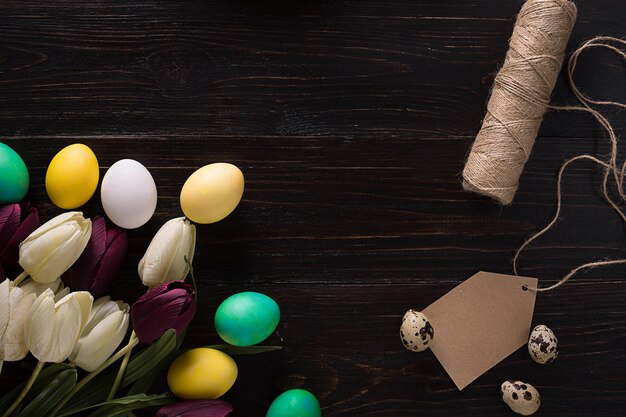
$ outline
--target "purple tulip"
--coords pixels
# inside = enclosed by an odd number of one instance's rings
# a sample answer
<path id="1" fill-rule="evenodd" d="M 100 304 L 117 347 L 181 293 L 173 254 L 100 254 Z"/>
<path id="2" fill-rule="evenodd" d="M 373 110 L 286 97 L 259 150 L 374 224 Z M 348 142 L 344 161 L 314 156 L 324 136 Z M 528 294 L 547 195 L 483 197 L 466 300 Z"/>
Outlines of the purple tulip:
<path id="1" fill-rule="evenodd" d="M 133 329 L 142 343 L 151 343 L 158 339 L 169 329 L 175 329 L 177 334 L 187 327 L 193 318 L 196 308 L 195 294 L 192 286 L 182 281 L 170 281 L 150 290 L 139 298 L 131 307 L 131 317 Z"/>
<path id="2" fill-rule="evenodd" d="M 92 219 L 92 233 L 89 241 L 82 254 L 70 269 L 63 274 L 62 279 L 73 291 L 88 291 L 96 298 L 106 295 L 121 268 L 128 249 L 128 239 L 125 231 L 115 227 L 107 229 L 105 219 L 99 215 Z"/>
<path id="3" fill-rule="evenodd" d="M 19 244 L 29 236 L 40 224 L 39 214 L 35 207 L 31 207 L 29 203 L 4 205 L 0 210 L 0 279 L 5 279 L 5 273 L 13 273 L 19 271 Z"/>
<path id="4" fill-rule="evenodd" d="M 155 417 L 234 417 L 233 407 L 228 402 L 220 400 L 188 400 L 164 406 L 165 407 L 160 408 Z"/>

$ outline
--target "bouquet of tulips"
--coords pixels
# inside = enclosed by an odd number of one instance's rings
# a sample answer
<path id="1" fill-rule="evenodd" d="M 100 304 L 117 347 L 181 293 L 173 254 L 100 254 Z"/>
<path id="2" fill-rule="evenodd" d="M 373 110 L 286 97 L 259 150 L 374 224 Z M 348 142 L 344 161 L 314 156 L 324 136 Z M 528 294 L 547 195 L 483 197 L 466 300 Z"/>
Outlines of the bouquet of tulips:
<path id="1" fill-rule="evenodd" d="M 104 218 L 87 219 L 79 212 L 63 213 L 40 226 L 37 210 L 25 204 L 12 204 L 0 208 L 0 272 L 4 278 L 0 285 L 0 358 L 2 362 L 21 361 L 30 353 L 38 361 L 29 379 L 0 398 L 0 412 L 1 416 L 67 416 L 77 414 L 108 416 L 139 408 L 170 405 L 159 410 L 159 416 L 183 415 L 228 416 L 233 410 L 227 402 L 216 400 L 199 400 L 180 403 L 171 394 L 145 395 L 156 378 L 173 360 L 196 310 L 195 286 L 183 281 L 190 271 L 195 249 L 195 227 L 185 218 L 171 219 L 158 231 L 139 264 L 138 270 L 141 281 L 151 288 L 130 307 L 122 301 L 113 301 L 106 295 L 125 258 L 128 244 L 126 231 L 107 225 Z M 141 342 L 147 347 L 132 355 L 133 348 Z M 24 270 L 12 281 L 7 276 L 20 269 Z M 126 344 L 120 348 L 132 324 L 132 332 Z M 116 398 L 117 391 L 126 388 L 125 397 Z M 120 367 L 109 367 L 119 359 L 123 359 Z"/>

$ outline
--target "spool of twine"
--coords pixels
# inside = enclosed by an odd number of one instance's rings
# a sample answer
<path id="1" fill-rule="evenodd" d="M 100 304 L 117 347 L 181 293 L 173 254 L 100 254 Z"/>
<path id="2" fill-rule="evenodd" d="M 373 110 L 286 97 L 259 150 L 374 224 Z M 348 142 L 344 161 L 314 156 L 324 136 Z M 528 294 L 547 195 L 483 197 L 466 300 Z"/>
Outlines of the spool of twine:
<path id="1" fill-rule="evenodd" d="M 474 142 L 463 172 L 463 187 L 467 190 L 491 197 L 503 204 L 510 204 L 514 198 L 525 163 L 529 157 L 563 62 L 565 49 L 576 19 L 576 7 L 570 0 L 527 0 L 518 15 L 504 64 L 496 76 L 481 129 Z"/>

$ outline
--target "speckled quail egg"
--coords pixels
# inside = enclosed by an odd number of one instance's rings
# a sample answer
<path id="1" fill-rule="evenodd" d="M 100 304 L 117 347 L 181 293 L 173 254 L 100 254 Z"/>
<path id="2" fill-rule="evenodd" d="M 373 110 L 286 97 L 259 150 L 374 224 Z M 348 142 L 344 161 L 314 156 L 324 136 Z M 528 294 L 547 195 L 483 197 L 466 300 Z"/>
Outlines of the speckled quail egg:
<path id="1" fill-rule="evenodd" d="M 533 330 L 530 335 L 528 343 L 528 350 L 531 357 L 535 362 L 542 364 L 546 364 L 555 360 L 558 355 L 558 341 L 552 330 L 548 327 L 544 325 L 538 325 Z"/>
<path id="2" fill-rule="evenodd" d="M 404 347 L 408 350 L 414 352 L 420 352 L 428 349 L 430 342 L 434 336 L 434 330 L 425 314 L 410 309 L 404 315 L 400 329 L 400 337 Z"/>
<path id="3" fill-rule="evenodd" d="M 512 380 L 508 380 L 501 385 L 502 397 L 503 401 L 516 413 L 526 416 L 534 414 L 539 408 L 541 403 L 540 396 L 537 390 L 530 384 L 519 381 Z"/>

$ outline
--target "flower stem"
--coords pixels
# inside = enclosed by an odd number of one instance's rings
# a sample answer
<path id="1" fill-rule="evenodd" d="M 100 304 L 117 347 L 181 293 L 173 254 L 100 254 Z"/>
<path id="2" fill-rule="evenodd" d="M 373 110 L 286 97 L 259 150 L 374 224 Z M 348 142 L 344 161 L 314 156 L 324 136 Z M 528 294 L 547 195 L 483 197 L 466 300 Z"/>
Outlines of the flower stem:
<path id="1" fill-rule="evenodd" d="M 50 414 L 49 417 L 55 417 L 66 403 L 79 391 L 88 383 L 100 373 L 131 350 L 138 344 L 139 340 L 136 338 L 131 338 L 128 344 L 113 355 L 96 370 L 88 374 L 60 401 Z"/>
<path id="2" fill-rule="evenodd" d="M 26 396 L 34 383 L 39 374 L 43 368 L 46 362 L 39 361 L 36 366 L 26 384 L 26 385 L 18 397 L 13 403 L 9 409 L 1 417 L 7 417 L 11 415 L 20 404 Z"/>
<path id="3" fill-rule="evenodd" d="M 23 271 L 13 282 L 14 285 L 17 286 L 25 279 L 30 275 L 25 271 Z"/>
<path id="4" fill-rule="evenodd" d="M 194 288 L 194 293 L 195 297 L 198 297 L 197 285 L 196 284 L 193 267 L 192 264 L 185 254 L 184 259 L 185 263 L 187 264 L 189 268 L 189 272 L 192 279 L 192 283 Z"/>
<path id="5" fill-rule="evenodd" d="M 3 366 L 3 361 L 4 363 L 3 359 L 1 362 L 0 360 L 0 374 L 1 374 Z"/>
<path id="6" fill-rule="evenodd" d="M 114 399 L 120 384 L 122 380 L 132 352 L 132 347 L 124 356 L 117 375 L 115 380 L 108 395 L 107 400 L 111 400 Z M 136 338 L 136 334 L 134 330 L 133 330 L 130 337 L 130 341 Z"/>

